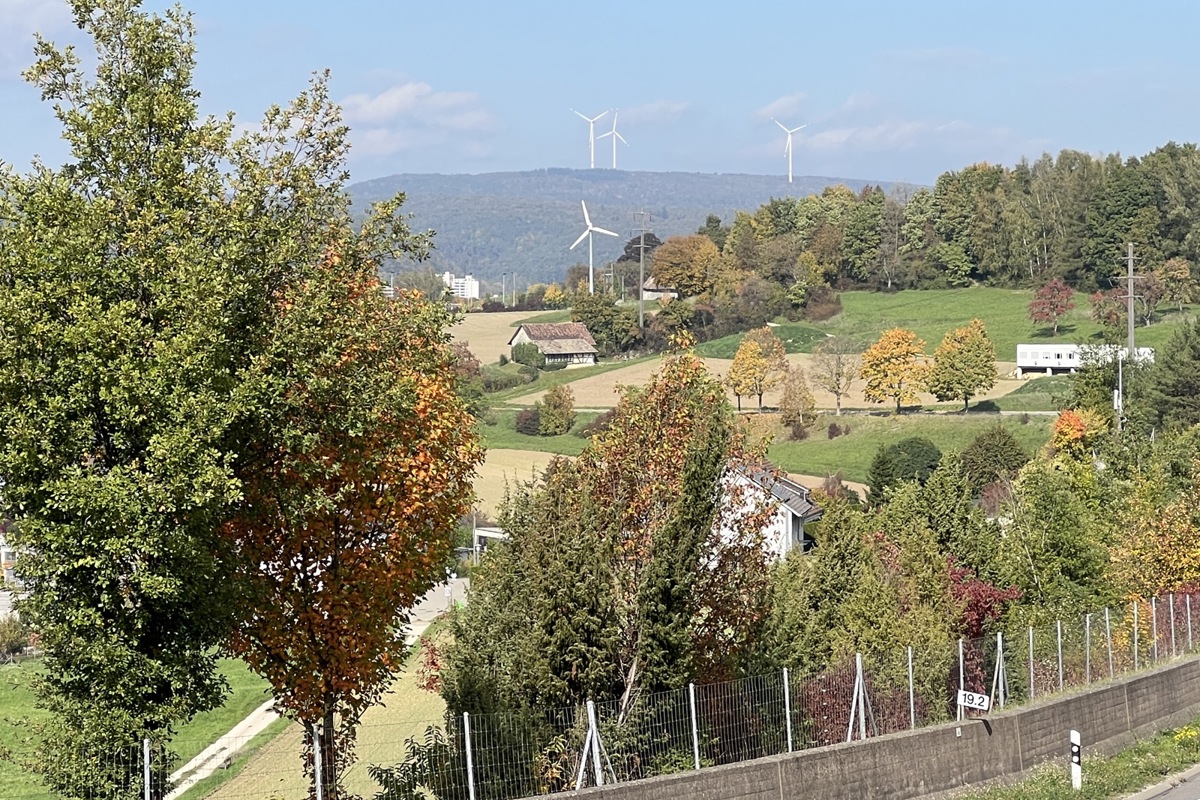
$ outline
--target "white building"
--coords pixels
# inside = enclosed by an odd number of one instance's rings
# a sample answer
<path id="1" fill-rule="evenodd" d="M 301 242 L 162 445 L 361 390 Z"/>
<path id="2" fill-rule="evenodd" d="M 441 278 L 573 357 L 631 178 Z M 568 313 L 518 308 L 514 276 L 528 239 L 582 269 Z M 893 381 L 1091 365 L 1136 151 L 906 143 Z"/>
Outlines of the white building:
<path id="1" fill-rule="evenodd" d="M 1110 361 L 1114 358 L 1124 358 L 1125 348 L 1118 345 L 1083 346 L 1072 344 L 1017 344 L 1017 376 L 1021 377 L 1030 373 L 1043 373 L 1048 375 L 1062 373 L 1073 373 L 1084 364 L 1087 355 L 1102 361 Z M 1154 362 L 1154 351 L 1151 347 L 1137 348 L 1135 359 L 1140 362 Z"/>
<path id="2" fill-rule="evenodd" d="M 762 532 L 764 545 L 775 560 L 784 560 L 794 549 L 806 553 L 817 544 L 805 528 L 806 524 L 816 522 L 823 514 L 823 509 L 811 501 L 811 490 L 783 474 L 778 474 L 770 464 L 764 463 L 760 468 L 745 468 L 731 471 L 727 478 L 735 485 L 766 493 L 771 515 Z M 742 503 L 751 504 L 758 499 L 743 498 Z"/>
<path id="3" fill-rule="evenodd" d="M 480 285 L 478 280 L 469 275 L 460 278 L 449 272 L 445 272 L 442 276 L 443 282 L 454 296 L 463 299 L 479 300 L 480 296 Z"/>

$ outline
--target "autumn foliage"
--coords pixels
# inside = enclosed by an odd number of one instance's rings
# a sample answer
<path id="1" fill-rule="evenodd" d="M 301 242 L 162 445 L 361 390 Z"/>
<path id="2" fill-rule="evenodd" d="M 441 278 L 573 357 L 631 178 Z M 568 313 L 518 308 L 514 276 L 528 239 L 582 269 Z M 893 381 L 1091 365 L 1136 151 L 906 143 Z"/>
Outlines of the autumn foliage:
<path id="1" fill-rule="evenodd" d="M 914 403 L 918 401 L 917 391 L 922 388 L 929 370 L 923 354 L 925 342 L 908 329 L 894 328 L 884 332 L 880 338 L 863 353 L 861 361 L 861 376 L 865 382 L 864 396 L 869 402 L 880 403 L 890 399 L 895 400 L 898 414 L 903 403 Z"/>
<path id="2" fill-rule="evenodd" d="M 442 312 L 412 292 L 384 300 L 363 256 L 353 245 L 335 242 L 309 278 L 278 293 L 279 318 L 271 344 L 248 383 L 257 412 L 250 421 L 261 445 L 240 471 L 245 498 L 224 532 L 239 556 L 237 580 L 246 598 L 230 647 L 269 682 L 283 712 L 323 731 L 326 741 L 337 745 L 338 767 L 345 765 L 356 719 L 387 688 L 403 657 L 409 609 L 434 582 L 449 551 L 454 521 L 468 509 L 473 471 L 481 456 L 472 423 L 454 389 L 452 363 Z"/>
<path id="3" fill-rule="evenodd" d="M 1062 278 L 1054 278 L 1039 288 L 1028 307 L 1028 314 L 1031 321 L 1041 324 L 1052 325 L 1053 335 L 1058 335 L 1059 320 L 1075 307 L 1072 289 Z"/>

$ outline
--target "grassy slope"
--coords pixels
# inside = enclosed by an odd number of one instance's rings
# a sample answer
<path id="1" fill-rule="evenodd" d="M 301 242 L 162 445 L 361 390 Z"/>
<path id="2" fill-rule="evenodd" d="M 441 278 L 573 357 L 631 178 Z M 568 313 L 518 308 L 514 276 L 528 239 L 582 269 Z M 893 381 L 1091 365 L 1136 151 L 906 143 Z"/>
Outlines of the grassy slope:
<path id="1" fill-rule="evenodd" d="M 931 439 L 943 452 L 961 451 L 981 432 L 998 423 L 1008 428 L 1031 454 L 1048 440 L 1053 417 L 1031 417 L 1025 425 L 1018 416 L 970 415 L 919 415 L 885 416 L 850 415 L 839 418 L 828 416 L 819 419 L 808 440 L 794 442 L 777 435 L 769 451 L 772 461 L 787 471 L 815 475 L 833 474 L 839 470 L 847 480 L 866 482 L 869 465 L 879 447 L 913 435 Z M 827 438 L 828 425 L 834 421 L 840 426 L 850 425 L 851 433 L 831 440 Z"/>
<path id="2" fill-rule="evenodd" d="M 1061 322 L 1056 336 L 1030 322 L 1026 313 L 1033 291 L 980 287 L 962 289 L 909 291 L 890 293 L 856 291 L 842 293 L 843 314 L 825 323 L 799 323 L 779 326 L 775 332 L 784 339 L 793 338 L 789 352 L 809 352 L 820 339 L 815 333 L 850 335 L 866 344 L 875 341 L 884 330 L 894 327 L 913 329 L 926 343 L 926 351 L 932 353 L 947 332 L 977 318 L 982 319 L 996 347 L 998 361 L 1014 361 L 1017 343 L 1059 342 L 1070 343 L 1097 343 L 1102 341 L 1101 328 L 1089 319 L 1090 307 L 1085 295 L 1075 294 L 1076 308 Z M 1164 309 L 1153 326 L 1137 328 L 1136 336 L 1139 346 L 1161 347 L 1168 339 L 1181 315 Z M 731 358 L 741 338 L 739 334 L 702 344 L 697 352 L 705 356 Z"/>
<path id="3" fill-rule="evenodd" d="M 489 403 L 494 406 L 503 404 L 515 398 L 545 390 L 557 385 L 566 384 L 593 376 L 626 368 L 658 356 L 644 358 L 616 361 L 606 361 L 593 366 L 556 370 L 540 373 L 537 381 L 502 391 L 489 394 L 486 396 Z M 500 369 L 520 369 L 511 363 Z"/>
<path id="4" fill-rule="evenodd" d="M 480 426 L 484 444 L 488 449 L 529 450 L 564 455 L 579 455 L 587 440 L 574 434 L 599 416 L 599 412 L 577 412 L 575 424 L 570 433 L 558 436 L 529 436 L 516 432 L 514 424 L 517 411 L 499 410 L 488 413 L 488 420 L 496 424 L 484 424 Z"/>
<path id="5" fill-rule="evenodd" d="M 194 756 L 215 739 L 228 731 L 248 713 L 267 699 L 266 683 L 248 670 L 242 662 L 235 660 L 222 660 L 219 666 L 233 690 L 223 707 L 198 716 L 195 720 L 181 727 L 174 743 L 182 763 Z M 22 666 L 0 666 L 0 748 L 12 750 L 15 758 L 19 760 L 29 747 L 22 741 L 32 733 L 29 728 L 19 723 L 22 719 L 30 724 L 48 721 L 50 715 L 34 706 L 35 698 L 30 684 L 40 668 L 36 662 L 28 662 Z M 25 772 L 12 760 L 0 759 L 0 796 L 6 800 L 50 800 L 51 794 L 44 789 L 37 778 Z"/>

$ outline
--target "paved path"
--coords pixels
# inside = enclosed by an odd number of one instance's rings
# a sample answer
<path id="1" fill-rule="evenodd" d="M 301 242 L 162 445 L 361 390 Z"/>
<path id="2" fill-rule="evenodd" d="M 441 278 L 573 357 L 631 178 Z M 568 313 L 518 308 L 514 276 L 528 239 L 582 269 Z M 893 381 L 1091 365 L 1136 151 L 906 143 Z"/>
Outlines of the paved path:
<path id="1" fill-rule="evenodd" d="M 1172 776 L 1163 782 L 1130 796 L 1127 800 L 1200 800 L 1200 764 L 1183 772 Z M 1083 779 L 1086 781 L 1086 772 Z"/>
<path id="2" fill-rule="evenodd" d="M 170 776 L 176 788 L 167 796 L 167 800 L 174 800 L 198 782 L 229 763 L 239 751 L 278 717 L 272 699 L 256 709 L 227 733 Z M 461 578 L 450 582 L 451 595 L 446 594 L 447 585 L 443 583 L 428 592 L 415 607 L 408 640 L 409 645 L 415 642 L 434 620 L 449 607 L 450 602 L 465 603 L 469 589 L 469 579 Z"/>

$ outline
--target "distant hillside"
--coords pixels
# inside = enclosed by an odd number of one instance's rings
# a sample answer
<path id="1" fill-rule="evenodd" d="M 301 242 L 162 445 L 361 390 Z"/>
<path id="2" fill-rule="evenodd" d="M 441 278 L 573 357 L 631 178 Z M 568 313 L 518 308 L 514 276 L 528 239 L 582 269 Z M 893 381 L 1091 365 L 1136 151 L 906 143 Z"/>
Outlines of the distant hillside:
<path id="1" fill-rule="evenodd" d="M 571 264 L 587 262 L 586 242 L 574 251 L 567 249 L 584 229 L 579 202 L 585 199 L 594 224 L 621 234 L 617 237 L 595 236 L 597 267 L 618 257 L 637 224 L 636 211 L 644 209 L 653 215 L 648 227 L 661 237 L 695 232 L 712 212 L 728 223 L 736 210 L 752 211 L 773 197 L 804 196 L 841 183 L 856 191 L 879 182 L 821 177 L 798 177 L 790 186 L 784 177 L 760 175 L 636 172 L 603 169 L 589 170 L 550 169 L 534 171 L 469 175 L 401 174 L 354 184 L 348 188 L 357 208 L 402 191 L 407 194 L 406 210 L 414 215 L 413 228 L 436 230 L 436 251 L 431 266 L 438 272 L 471 273 L 498 292 L 502 273 L 517 274 L 521 283 L 560 281 Z M 892 184 L 879 183 L 887 192 L 895 188 Z"/>

